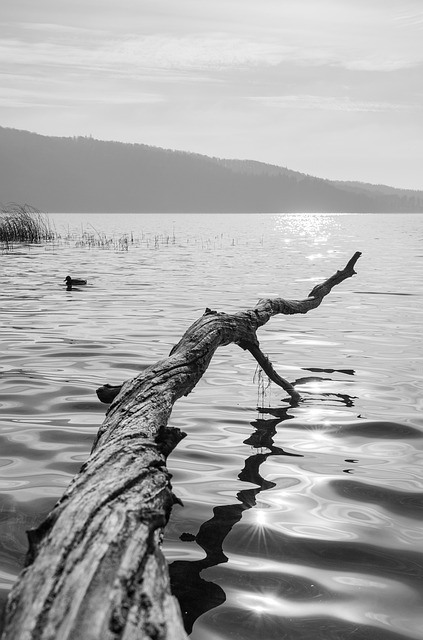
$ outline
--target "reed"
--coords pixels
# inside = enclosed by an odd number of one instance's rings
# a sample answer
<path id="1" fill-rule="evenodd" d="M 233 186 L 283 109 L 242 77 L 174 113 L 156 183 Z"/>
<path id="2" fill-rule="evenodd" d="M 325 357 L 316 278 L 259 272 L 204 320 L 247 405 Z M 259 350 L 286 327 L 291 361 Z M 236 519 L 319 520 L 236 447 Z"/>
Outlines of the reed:
<path id="1" fill-rule="evenodd" d="M 5 205 L 0 205 L 0 242 L 7 245 L 14 242 L 39 243 L 45 241 L 50 241 L 54 239 L 55 234 L 51 227 L 47 216 L 36 209 L 28 205 L 21 205 L 12 203 Z"/>
<path id="2" fill-rule="evenodd" d="M 73 240 L 75 243 L 75 247 L 79 248 L 96 249 L 104 249 L 106 250 L 111 249 L 115 251 L 128 251 L 129 247 L 129 240 L 127 234 L 123 234 L 119 237 L 107 237 L 104 233 L 100 233 L 95 230 L 95 234 L 84 231 L 83 230 L 82 235 L 78 236 L 68 234 L 65 239 L 66 241 Z"/>
<path id="3" fill-rule="evenodd" d="M 260 365 L 257 365 L 255 371 L 253 378 L 253 383 L 257 384 L 257 409 L 263 408 L 267 405 L 270 406 L 271 390 L 271 381 L 270 379 L 263 370 Z"/>
<path id="4" fill-rule="evenodd" d="M 133 248 L 143 248 L 155 250 L 177 246 L 200 247 L 208 251 L 238 246 L 243 243 L 237 238 L 227 237 L 224 233 L 216 235 L 212 238 L 206 238 L 190 235 L 186 238 L 177 236 L 174 227 L 171 233 L 142 232 L 140 237 L 135 236 L 133 232 L 114 233 L 110 236 L 95 228 L 92 224 L 88 223 L 89 230 L 81 224 L 79 231 L 75 232 L 70 230 L 69 225 L 65 234 L 58 233 L 46 214 L 42 213 L 30 205 L 22 205 L 11 203 L 4 205 L 0 204 L 0 252 L 13 250 L 14 243 L 51 243 L 54 250 L 73 245 L 80 249 L 96 249 L 109 250 L 117 252 L 126 252 Z"/>

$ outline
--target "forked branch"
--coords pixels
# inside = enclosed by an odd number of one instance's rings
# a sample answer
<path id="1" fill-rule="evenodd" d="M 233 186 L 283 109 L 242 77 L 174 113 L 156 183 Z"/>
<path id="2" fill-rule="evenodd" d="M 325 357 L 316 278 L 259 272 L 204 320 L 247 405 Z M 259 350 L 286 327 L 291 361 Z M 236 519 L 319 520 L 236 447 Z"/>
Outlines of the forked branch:
<path id="1" fill-rule="evenodd" d="M 234 342 L 253 355 L 270 378 L 287 391 L 295 402 L 299 396 L 291 385 L 277 374 L 259 347 L 256 331 L 274 315 L 304 313 L 319 306 L 331 289 L 355 273 L 354 266 L 361 254 L 357 252 L 343 269 L 312 290 L 308 297 L 302 300 L 269 299 L 260 301 L 254 309 L 232 314 L 219 313 L 208 310 L 186 332 L 167 358 L 154 364 L 135 378 L 117 387 L 106 386 L 97 392 L 100 398 L 112 401 L 95 440 L 91 454 L 51 512 L 38 528 L 29 532 L 29 549 L 26 567 L 17 580 L 9 596 L 3 640 L 140 640 L 186 640 L 178 603 L 170 592 L 168 569 L 160 548 L 163 530 L 175 501 L 166 464 L 167 455 L 185 434 L 166 427 L 175 401 L 192 390 L 205 372 L 216 349 Z"/>
<path id="2" fill-rule="evenodd" d="M 184 351 L 194 341 L 203 344 L 205 348 L 215 350 L 218 346 L 222 346 L 233 342 L 251 353 L 268 377 L 290 395 L 294 403 L 300 401 L 300 395 L 293 386 L 276 372 L 268 358 L 261 351 L 256 332 L 258 328 L 268 322 L 271 317 L 278 314 L 291 315 L 300 313 L 304 314 L 320 305 L 324 297 L 329 294 L 333 287 L 356 274 L 354 267 L 362 252 L 356 252 L 343 269 L 338 271 L 324 282 L 315 286 L 306 298 L 302 300 L 288 300 L 281 298 L 260 300 L 255 308 L 251 310 L 230 315 L 206 309 L 204 315 L 191 326 L 177 345 L 172 348 L 169 358 L 180 351 Z M 96 390 L 101 403 L 111 404 L 121 391 L 123 385 L 115 385 L 106 384 Z M 201 327 L 203 332 L 213 334 L 213 340 L 207 340 L 205 335 L 201 336 Z"/>

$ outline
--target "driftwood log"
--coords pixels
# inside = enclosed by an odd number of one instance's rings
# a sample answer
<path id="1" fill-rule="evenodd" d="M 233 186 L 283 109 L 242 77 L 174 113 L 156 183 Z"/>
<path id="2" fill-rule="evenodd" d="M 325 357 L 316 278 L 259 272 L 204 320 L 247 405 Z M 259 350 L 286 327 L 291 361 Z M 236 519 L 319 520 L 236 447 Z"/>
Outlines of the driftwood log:
<path id="1" fill-rule="evenodd" d="M 251 353 L 270 378 L 290 395 L 292 404 L 301 400 L 294 387 L 278 375 L 259 347 L 256 331 L 276 314 L 303 314 L 317 307 L 333 287 L 355 274 L 354 266 L 361 254 L 357 252 L 344 268 L 316 287 L 302 300 L 269 299 L 260 301 L 254 309 L 228 315 L 208 310 L 190 327 L 169 355 L 120 387 L 105 386 L 97 391 L 101 400 L 112 402 L 95 440 L 91 454 L 51 512 L 38 528 L 28 531 L 29 547 L 25 567 L 12 589 L 8 601 L 3 640 L 178 640 L 187 638 L 177 600 L 171 594 L 167 566 L 160 545 L 172 506 L 178 500 L 173 493 L 166 464 L 166 457 L 186 434 L 166 426 L 176 399 L 190 393 L 206 370 L 217 347 L 235 343 Z"/>

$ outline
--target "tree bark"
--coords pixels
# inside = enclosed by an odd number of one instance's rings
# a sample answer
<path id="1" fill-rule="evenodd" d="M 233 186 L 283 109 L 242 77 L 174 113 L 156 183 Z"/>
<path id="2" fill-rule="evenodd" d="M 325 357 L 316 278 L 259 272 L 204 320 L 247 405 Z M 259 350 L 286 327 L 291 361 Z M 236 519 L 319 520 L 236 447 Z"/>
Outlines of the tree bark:
<path id="1" fill-rule="evenodd" d="M 117 387 L 106 386 L 98 390 L 99 397 L 112 402 L 95 440 L 91 454 L 51 512 L 38 528 L 28 532 L 29 548 L 25 567 L 11 591 L 8 602 L 3 640 L 186 640 L 178 603 L 170 591 L 168 570 L 160 546 L 163 534 L 173 504 L 179 500 L 173 494 L 166 462 L 167 456 L 186 434 L 167 426 L 173 405 L 178 398 L 189 394 L 205 372 L 216 349 L 234 342 L 254 356 L 270 378 L 289 393 L 292 402 L 299 402 L 299 395 L 291 385 L 277 374 L 259 346 L 256 331 L 274 315 L 304 313 L 317 307 L 333 287 L 355 274 L 354 266 L 361 254 L 357 252 L 343 269 L 312 290 L 307 298 L 300 300 L 269 299 L 260 301 L 254 309 L 232 314 L 219 313 L 208 309 L 186 332 L 167 358 L 158 362 L 133 379 Z"/>

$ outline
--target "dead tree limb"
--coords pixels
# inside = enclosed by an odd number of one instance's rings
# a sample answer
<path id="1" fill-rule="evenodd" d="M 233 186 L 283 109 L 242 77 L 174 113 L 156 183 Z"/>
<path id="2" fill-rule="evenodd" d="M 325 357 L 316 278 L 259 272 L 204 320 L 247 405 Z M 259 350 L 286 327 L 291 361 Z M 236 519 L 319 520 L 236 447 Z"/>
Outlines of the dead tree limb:
<path id="1" fill-rule="evenodd" d="M 355 274 L 354 266 L 361 254 L 357 252 L 343 269 L 312 290 L 308 297 L 302 300 L 269 299 L 260 301 L 254 309 L 232 314 L 219 313 L 209 310 L 189 328 L 167 358 L 154 364 L 135 378 L 112 390 L 109 399 L 113 400 L 95 440 L 91 454 L 51 512 L 38 528 L 28 532 L 29 544 L 26 566 L 12 589 L 8 602 L 3 640 L 178 640 L 186 638 L 177 602 L 170 592 L 168 571 L 160 547 L 163 531 L 173 504 L 178 501 L 173 494 L 166 464 L 167 455 L 185 435 L 177 429 L 168 429 L 167 424 L 175 401 L 192 390 L 205 372 L 216 349 L 234 342 L 252 354 L 270 377 L 297 401 L 298 395 L 294 388 L 276 373 L 259 346 L 256 331 L 274 315 L 305 313 L 317 307 L 333 287 Z"/>

